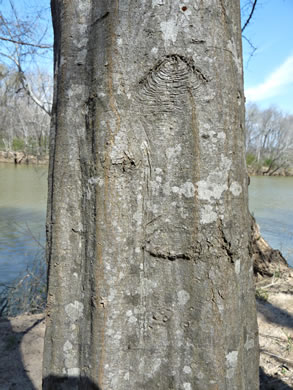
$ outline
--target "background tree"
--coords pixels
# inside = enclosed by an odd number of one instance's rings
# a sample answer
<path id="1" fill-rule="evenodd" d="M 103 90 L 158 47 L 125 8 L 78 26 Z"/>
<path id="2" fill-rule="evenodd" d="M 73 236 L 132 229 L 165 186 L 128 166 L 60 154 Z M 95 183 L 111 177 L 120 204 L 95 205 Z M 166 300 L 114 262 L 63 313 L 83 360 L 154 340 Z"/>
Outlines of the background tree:
<path id="1" fill-rule="evenodd" d="M 36 9 L 33 2 L 28 4 L 22 3 L 22 7 L 28 6 L 24 12 L 20 5 L 17 8 L 12 0 L 1 1 L 2 9 L 0 16 L 0 89 L 1 109 L 0 148 L 9 151 L 14 150 L 41 156 L 48 151 L 48 139 L 52 94 L 52 82 L 50 61 L 46 60 L 46 55 L 50 56 L 51 47 L 50 40 L 50 18 L 46 17 L 46 10 L 41 1 Z M 46 64 L 50 67 L 46 70 Z"/>
<path id="2" fill-rule="evenodd" d="M 0 57 L 9 70 L 17 76 L 18 88 L 21 87 L 33 101 L 37 105 L 48 114 L 50 115 L 50 101 L 44 101 L 39 99 L 34 90 L 26 73 L 26 69 L 30 68 L 36 57 L 43 55 L 53 47 L 50 43 L 43 43 L 44 39 L 49 39 L 47 32 L 50 20 L 45 23 L 41 15 L 46 11 L 42 7 L 34 10 L 29 17 L 20 17 L 13 0 L 8 0 L 6 6 L 6 13 L 0 12 Z"/>
<path id="3" fill-rule="evenodd" d="M 263 110 L 259 109 L 257 105 L 253 104 L 248 104 L 246 111 L 247 151 L 247 163 L 258 173 L 263 173 L 268 175 L 272 175 L 281 168 L 286 168 L 293 164 L 289 157 L 293 147 L 293 116 L 283 113 L 275 107 Z"/>
<path id="4" fill-rule="evenodd" d="M 53 0 L 52 7 L 55 36 L 55 83 L 49 175 L 48 240 L 49 287 L 44 359 L 44 389 L 72 388 L 69 381 L 74 380 L 76 388 L 125 389 L 258 389 L 258 348 L 252 262 L 248 247 L 250 238 L 244 136 L 244 105 L 239 1 L 206 1 L 188 3 L 155 0 L 138 4 L 127 0 L 91 2 Z"/>
<path id="5" fill-rule="evenodd" d="M 50 122 L 50 117 L 45 111 L 35 104 L 22 88 L 19 82 L 18 73 L 13 73 L 3 66 L 2 67 L 3 72 L 7 72 L 0 82 L 0 99 L 1 103 L 0 110 L 0 148 L 7 152 L 12 151 L 21 151 L 27 154 L 33 154 L 41 157 L 48 153 L 48 145 Z M 26 77 L 29 81 L 34 91 L 34 95 L 41 101 L 50 101 L 51 88 L 51 77 L 46 73 L 32 74 L 27 73 Z"/>

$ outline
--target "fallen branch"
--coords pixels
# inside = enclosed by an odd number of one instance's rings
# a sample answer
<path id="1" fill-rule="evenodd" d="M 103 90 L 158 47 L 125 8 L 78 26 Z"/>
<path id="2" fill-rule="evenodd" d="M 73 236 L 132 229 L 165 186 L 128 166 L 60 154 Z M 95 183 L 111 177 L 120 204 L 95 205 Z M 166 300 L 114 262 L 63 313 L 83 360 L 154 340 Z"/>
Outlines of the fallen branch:
<path id="1" fill-rule="evenodd" d="M 281 361 L 289 364 L 293 366 L 293 361 L 288 359 L 286 359 L 278 355 L 276 355 L 261 349 L 260 352 L 272 357 L 273 357 Z"/>

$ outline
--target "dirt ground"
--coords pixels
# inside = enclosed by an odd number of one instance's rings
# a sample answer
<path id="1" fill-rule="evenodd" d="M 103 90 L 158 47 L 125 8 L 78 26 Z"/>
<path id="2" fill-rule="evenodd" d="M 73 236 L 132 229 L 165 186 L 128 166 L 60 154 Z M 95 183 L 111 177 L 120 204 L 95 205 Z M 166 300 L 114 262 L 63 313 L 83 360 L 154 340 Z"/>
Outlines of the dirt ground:
<path id="1" fill-rule="evenodd" d="M 288 390 L 293 389 L 293 272 L 258 282 L 256 287 L 260 348 L 260 364 L 261 390 Z M 0 319 L 0 390 L 41 390 L 41 375 L 43 343 L 45 328 L 43 315 L 23 315 L 14 318 L 6 319 Z"/>
<path id="2" fill-rule="evenodd" d="M 41 390 L 42 355 L 43 351 L 43 343 L 45 328 L 44 319 L 44 315 L 23 315 L 8 319 L 0 319 L 0 390 Z"/>
<path id="3" fill-rule="evenodd" d="M 269 280 L 267 279 L 258 283 L 256 287 L 259 333 L 260 352 L 261 390 L 293 390 L 293 270 L 280 277 L 276 277 Z"/>

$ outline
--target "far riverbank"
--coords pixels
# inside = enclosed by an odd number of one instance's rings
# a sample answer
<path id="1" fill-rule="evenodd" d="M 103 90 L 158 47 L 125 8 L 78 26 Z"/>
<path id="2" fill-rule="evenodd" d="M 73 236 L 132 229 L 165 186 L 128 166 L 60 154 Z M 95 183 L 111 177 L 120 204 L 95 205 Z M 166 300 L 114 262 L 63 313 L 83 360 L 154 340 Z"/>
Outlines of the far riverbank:
<path id="1" fill-rule="evenodd" d="M 251 176 L 272 176 L 289 177 L 293 177 L 293 167 L 281 167 L 275 170 L 270 170 L 268 173 L 268 168 L 266 167 L 258 167 L 258 168 L 251 166 L 247 166 L 248 175 Z"/>
<path id="2" fill-rule="evenodd" d="M 0 151 L 0 163 L 12 163 L 16 165 L 23 164 L 21 165 L 30 164 L 38 164 L 43 165 L 48 164 L 49 160 L 49 156 L 47 155 L 42 156 L 38 156 L 27 154 L 23 152 L 5 151 Z"/>

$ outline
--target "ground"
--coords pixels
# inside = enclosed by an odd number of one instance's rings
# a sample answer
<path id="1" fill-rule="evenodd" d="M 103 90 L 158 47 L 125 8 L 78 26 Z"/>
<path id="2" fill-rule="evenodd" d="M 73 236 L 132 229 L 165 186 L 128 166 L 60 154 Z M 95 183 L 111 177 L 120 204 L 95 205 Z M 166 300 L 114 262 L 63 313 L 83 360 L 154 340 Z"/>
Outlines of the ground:
<path id="1" fill-rule="evenodd" d="M 277 274 L 272 278 L 266 278 L 257 282 L 256 288 L 258 316 L 260 343 L 260 356 L 261 390 L 288 390 L 293 389 L 293 271 Z M 8 319 L 0 319 L 0 390 L 41 390 L 41 376 L 43 340 L 45 329 L 43 314 L 37 315 L 24 315 Z"/>
<path id="2" fill-rule="evenodd" d="M 261 390 L 293 390 L 293 270 L 283 275 L 262 281 L 257 283 L 256 290 L 258 298 L 257 302 L 259 333 L 261 378 L 262 382 L 261 386 Z"/>
<path id="3" fill-rule="evenodd" d="M 34 390 L 41 389 L 42 356 L 43 350 L 43 343 L 45 328 L 44 320 L 44 315 L 22 315 L 14 318 L 0 320 L 0 390 Z"/>

